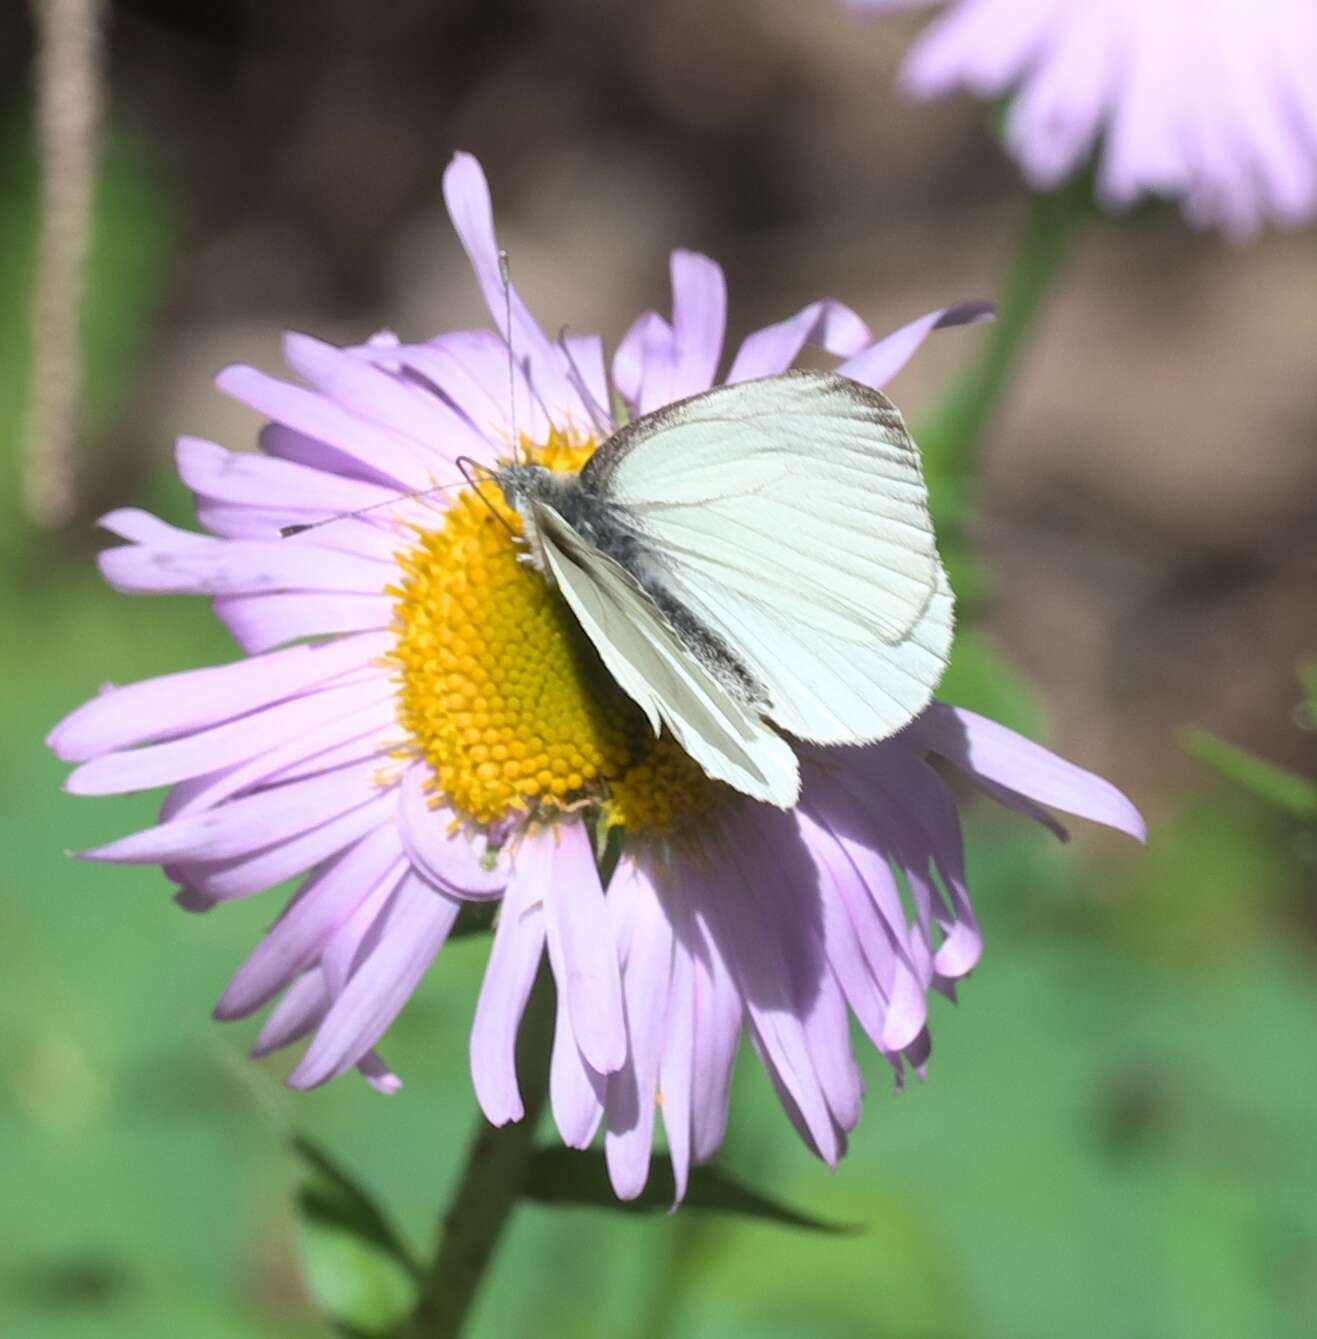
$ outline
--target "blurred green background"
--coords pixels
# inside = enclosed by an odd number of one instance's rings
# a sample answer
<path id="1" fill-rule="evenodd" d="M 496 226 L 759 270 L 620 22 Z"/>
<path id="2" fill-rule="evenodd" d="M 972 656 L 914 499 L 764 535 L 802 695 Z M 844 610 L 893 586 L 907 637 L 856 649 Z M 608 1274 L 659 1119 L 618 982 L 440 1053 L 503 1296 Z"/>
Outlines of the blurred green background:
<path id="1" fill-rule="evenodd" d="M 246 1061 L 256 1025 L 214 1026 L 209 1007 L 280 903 L 273 894 L 196 918 L 177 910 L 159 873 L 74 863 L 63 854 L 152 822 L 156 799 L 74 800 L 41 736 L 96 687 L 233 656 L 201 601 L 115 597 L 94 574 L 92 517 L 113 504 L 142 503 L 186 524 L 189 502 L 170 472 L 170 438 L 187 431 L 244 447 L 254 421 L 207 389 L 208 375 L 238 357 L 273 368 L 283 325 L 352 341 L 385 324 L 411 338 L 484 319 L 438 203 L 438 174 L 456 146 L 483 157 L 518 277 L 545 325 L 618 334 L 643 306 L 666 306 L 666 251 L 695 244 L 728 265 L 734 337 L 825 292 L 848 299 L 881 331 L 951 298 L 995 294 L 1025 202 L 974 107 L 912 109 L 889 93 L 904 28 L 856 30 L 829 6 L 729 3 L 716 19 L 680 0 L 639 7 L 538 3 L 273 6 L 113 4 L 107 42 L 110 113 L 84 322 L 88 375 L 76 524 L 54 535 L 29 526 L 18 501 L 38 180 L 30 95 L 31 35 L 17 6 L 0 22 L 0 443 L 4 451 L 0 850 L 0 1335 L 293 1336 L 327 1332 L 308 1293 L 290 1136 L 309 1133 L 374 1191 L 418 1251 L 426 1251 L 474 1121 L 465 1043 L 487 944 L 477 936 L 449 946 L 383 1048 L 407 1086 L 389 1100 L 351 1078 L 306 1095 L 280 1086 L 289 1060 Z M 1310 310 L 1295 299 L 1317 279 L 1311 235 L 1233 252 L 1157 212 L 1135 226 L 1097 229 L 1060 285 L 974 479 L 973 554 L 985 576 L 981 623 L 963 634 L 944 695 L 1020 726 L 1124 786 L 1152 819 L 1151 848 L 1083 830 L 1071 847 L 985 806 L 970 809 L 970 872 L 987 949 L 957 1008 L 936 1000 L 930 1081 L 899 1096 L 859 1038 L 871 1100 L 842 1168 L 829 1173 L 797 1141 L 752 1057 L 743 1055 L 723 1165 L 779 1199 L 863 1231 L 832 1237 L 717 1216 L 519 1210 L 471 1327 L 478 1336 L 889 1336 L 896 1339 L 1309 1335 L 1317 1331 L 1317 933 L 1315 829 L 1209 770 L 1180 745 L 1183 726 L 1204 725 L 1293 769 L 1312 768 L 1312 717 L 1296 713 L 1295 662 L 1317 651 L 1312 615 L 1316 416 Z M 977 336 L 939 335 L 895 389 L 918 421 Z"/>

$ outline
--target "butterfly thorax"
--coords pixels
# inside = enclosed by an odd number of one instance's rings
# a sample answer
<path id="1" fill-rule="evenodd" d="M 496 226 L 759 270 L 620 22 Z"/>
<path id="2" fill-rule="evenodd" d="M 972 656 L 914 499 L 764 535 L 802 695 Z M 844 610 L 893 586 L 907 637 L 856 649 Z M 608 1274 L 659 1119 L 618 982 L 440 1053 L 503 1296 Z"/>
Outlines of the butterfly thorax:
<path id="1" fill-rule="evenodd" d="M 655 554 L 622 507 L 585 486 L 580 475 L 557 472 L 538 465 L 510 465 L 495 472 L 496 482 L 521 520 L 528 559 L 537 570 L 545 572 L 543 549 L 532 504 L 536 502 L 552 507 L 586 542 L 624 567 L 645 587 L 657 578 Z"/>

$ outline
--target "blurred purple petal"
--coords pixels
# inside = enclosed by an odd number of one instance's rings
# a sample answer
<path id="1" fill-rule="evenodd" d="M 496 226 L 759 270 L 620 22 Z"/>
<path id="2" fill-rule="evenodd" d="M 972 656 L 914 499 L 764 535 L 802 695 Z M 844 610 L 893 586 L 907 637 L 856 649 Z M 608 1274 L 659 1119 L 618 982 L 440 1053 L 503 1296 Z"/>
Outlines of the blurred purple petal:
<path id="1" fill-rule="evenodd" d="M 943 13 L 916 39 L 903 68 L 902 83 L 919 97 L 938 97 L 960 88 L 992 101 L 1013 92 L 1005 123 L 1005 139 L 1034 189 L 1051 190 L 1086 163 L 1097 147 L 1099 196 L 1109 208 L 1124 208 L 1145 194 L 1178 199 L 1193 225 L 1218 229 L 1233 240 L 1248 240 L 1269 220 L 1293 228 L 1317 219 L 1317 85 L 1313 77 L 1313 53 L 1317 51 L 1317 8 L 1307 0 L 1268 0 L 1260 5 L 1231 0 L 1198 0 L 1189 23 L 1181 0 L 1088 0 L 1084 4 L 1042 0 L 948 0 Z M 899 0 L 849 0 L 856 11 L 875 12 L 896 7 Z"/>
<path id="2" fill-rule="evenodd" d="M 990 302 L 968 301 L 932 312 L 910 323 L 839 365 L 837 372 L 880 390 L 900 371 L 932 331 L 961 325 L 982 323 L 993 319 L 996 310 Z"/>
<path id="3" fill-rule="evenodd" d="M 815 344 L 834 354 L 851 357 L 872 344 L 872 336 L 867 325 L 852 309 L 839 302 L 824 300 L 809 304 L 794 316 L 755 332 L 745 338 L 736 355 L 726 378 L 728 384 L 781 373 L 792 365 L 805 344 Z"/>
<path id="4" fill-rule="evenodd" d="M 666 389 L 665 402 L 683 398 L 709 389 L 715 379 L 725 334 L 727 303 L 726 281 L 721 267 L 707 257 L 694 252 L 677 250 L 671 256 L 671 279 L 673 295 L 673 360 L 672 381 Z"/>

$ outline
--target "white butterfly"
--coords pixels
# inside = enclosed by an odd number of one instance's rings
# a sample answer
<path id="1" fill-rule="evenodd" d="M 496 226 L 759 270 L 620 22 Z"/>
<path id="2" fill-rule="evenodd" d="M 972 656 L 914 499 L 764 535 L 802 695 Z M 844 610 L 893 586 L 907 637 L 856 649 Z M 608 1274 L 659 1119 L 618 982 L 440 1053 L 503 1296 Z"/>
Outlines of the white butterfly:
<path id="1" fill-rule="evenodd" d="M 529 465 L 498 469 L 494 478 L 522 519 L 529 560 L 558 587 L 610 674 L 644 711 L 656 733 L 664 725 L 706 773 L 758 799 L 789 808 L 801 788 L 797 757 L 782 732 L 828 745 L 872 742 L 897 732 L 927 705 L 947 663 L 953 628 L 953 597 L 937 552 L 917 448 L 887 396 L 839 375 L 798 370 L 702 393 L 639 418 L 608 437 L 577 476 Z"/>

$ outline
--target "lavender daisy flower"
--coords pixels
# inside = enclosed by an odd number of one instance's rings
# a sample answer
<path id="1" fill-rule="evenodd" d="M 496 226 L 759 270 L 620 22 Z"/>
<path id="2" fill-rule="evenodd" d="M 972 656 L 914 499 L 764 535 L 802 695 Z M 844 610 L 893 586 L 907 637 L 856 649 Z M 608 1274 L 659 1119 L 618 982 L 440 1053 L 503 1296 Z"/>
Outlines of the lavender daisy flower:
<path id="1" fill-rule="evenodd" d="M 1083 164 L 1103 135 L 1097 188 L 1104 203 L 1118 209 L 1147 194 L 1181 199 L 1189 222 L 1247 240 L 1269 219 L 1285 227 L 1309 222 L 1317 213 L 1317 11 L 1311 0 L 1199 0 L 1190 7 L 1177 0 L 949 0 L 946 13 L 926 30 L 906 59 L 904 82 L 918 96 L 932 98 L 960 88 L 989 99 L 1014 91 L 1005 126 L 1006 141 L 1034 188 L 1050 191 Z M 936 0 L 849 0 L 861 12 L 888 11 Z"/>
<path id="2" fill-rule="evenodd" d="M 610 681 L 556 594 L 517 558 L 517 517 L 495 490 L 464 484 L 458 458 L 491 467 L 518 450 L 549 469 L 578 470 L 611 427 L 610 404 L 641 413 L 712 385 L 722 356 L 726 295 L 720 268 L 689 251 L 672 256 L 673 316 L 642 315 L 607 365 L 599 337 L 548 340 L 515 292 L 504 295 L 487 185 L 476 160 L 459 154 L 444 177 L 448 208 L 501 333 L 463 330 L 410 346 L 387 335 L 346 351 L 294 334 L 284 348 L 300 386 L 239 366 L 221 373 L 219 387 L 269 417 L 256 455 L 183 438 L 177 461 L 207 534 L 187 533 L 135 509 L 112 512 L 102 524 L 129 543 L 102 553 L 105 577 L 126 592 L 207 594 L 247 658 L 109 690 L 70 715 L 50 736 L 80 795 L 170 786 L 158 825 L 83 854 L 93 860 L 163 866 L 187 909 L 203 910 L 305 875 L 301 888 L 222 993 L 217 1018 L 239 1019 L 277 999 L 257 1040 L 258 1054 L 311 1038 L 288 1081 L 309 1088 L 353 1068 L 385 1092 L 400 1082 L 374 1049 L 472 900 L 502 899 L 470 1038 L 471 1077 L 483 1112 L 497 1125 L 523 1116 L 513 1046 L 544 955 L 558 987 L 549 1097 L 562 1139 L 583 1148 L 601 1129 L 617 1193 L 635 1196 L 646 1182 L 658 1097 L 681 1196 L 691 1163 L 712 1157 L 722 1139 L 738 1041 L 747 1031 L 798 1130 L 819 1156 L 835 1163 L 861 1113 L 861 1080 L 849 1040 L 849 1010 L 900 1076 L 928 1058 L 927 993 L 950 990 L 980 955 L 954 800 L 928 758 L 947 758 L 1002 802 L 1059 829 L 1044 803 L 1141 835 L 1141 819 L 1114 787 L 975 714 L 936 703 L 898 736 L 870 749 L 802 750 L 805 780 L 796 810 L 772 810 L 710 779 Z M 731 382 L 782 372 L 811 341 L 840 358 L 839 371 L 874 386 L 892 377 L 931 331 L 982 317 L 981 303 L 935 311 L 877 342 L 853 310 L 824 300 L 745 339 L 726 374 Z M 612 833 L 623 855 L 605 892 L 595 850 Z M 506 336 L 516 353 L 511 402 Z"/>

